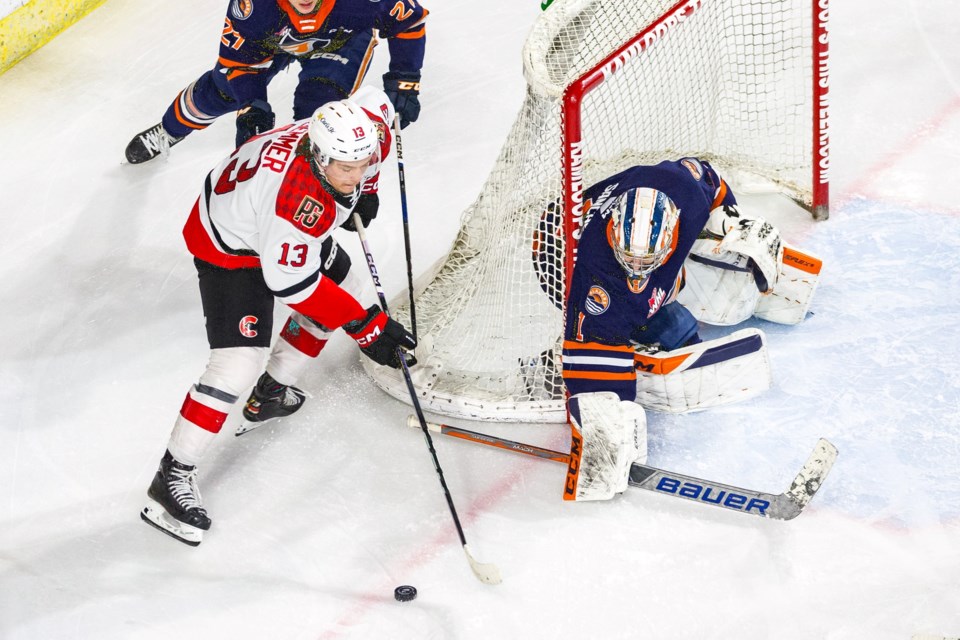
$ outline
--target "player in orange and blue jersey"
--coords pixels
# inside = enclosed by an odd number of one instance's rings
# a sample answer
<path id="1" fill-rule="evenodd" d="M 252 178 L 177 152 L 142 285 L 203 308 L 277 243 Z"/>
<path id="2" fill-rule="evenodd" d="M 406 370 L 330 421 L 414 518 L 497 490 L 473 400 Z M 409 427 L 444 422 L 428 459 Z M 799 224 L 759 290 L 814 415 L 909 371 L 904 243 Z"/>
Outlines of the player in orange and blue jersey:
<path id="1" fill-rule="evenodd" d="M 168 108 L 160 122 L 132 138 L 125 153 L 130 163 L 142 163 L 163 154 L 193 131 L 204 129 L 225 113 L 238 112 L 236 146 L 274 127 L 276 117 L 268 101 L 267 86 L 271 79 L 295 60 L 300 63 L 299 82 L 294 95 L 293 120 L 307 119 L 320 105 L 352 95 L 359 87 L 367 71 L 378 37 L 387 39 L 390 56 L 389 71 L 383 76 L 384 90 L 396 108 L 402 128 L 419 117 L 419 87 L 425 47 L 425 19 L 429 12 L 415 0 L 231 0 L 224 22 L 217 64 L 181 91 Z"/>

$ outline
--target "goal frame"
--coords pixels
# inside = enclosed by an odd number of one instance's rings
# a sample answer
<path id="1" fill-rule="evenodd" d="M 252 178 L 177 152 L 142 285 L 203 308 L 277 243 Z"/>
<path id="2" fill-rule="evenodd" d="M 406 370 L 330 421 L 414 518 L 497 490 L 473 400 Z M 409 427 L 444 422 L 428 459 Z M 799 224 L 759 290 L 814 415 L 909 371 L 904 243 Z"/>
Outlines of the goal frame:
<path id="1" fill-rule="evenodd" d="M 587 95 L 622 69 L 631 61 L 700 9 L 707 2 L 717 0 L 681 0 L 658 19 L 567 86 L 562 96 L 562 179 L 565 221 L 564 228 L 565 246 L 572 249 L 565 252 L 565 295 L 569 291 L 583 216 L 583 190 L 582 154 L 583 142 L 581 107 Z M 815 221 L 829 218 L 829 100 L 829 33 L 828 28 L 829 0 L 810 0 L 812 7 L 812 97 L 813 103 L 811 129 L 812 160 L 811 165 L 812 202 L 810 211 Z"/>

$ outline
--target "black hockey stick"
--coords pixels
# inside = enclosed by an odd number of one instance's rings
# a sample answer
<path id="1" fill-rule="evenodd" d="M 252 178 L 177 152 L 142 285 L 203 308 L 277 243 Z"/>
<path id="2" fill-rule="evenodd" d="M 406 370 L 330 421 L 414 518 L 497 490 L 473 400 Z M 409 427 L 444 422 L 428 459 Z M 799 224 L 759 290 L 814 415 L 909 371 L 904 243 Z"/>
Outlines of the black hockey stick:
<path id="1" fill-rule="evenodd" d="M 437 473 L 462 546 L 474 575 L 481 581 L 488 584 L 498 584 L 502 581 L 499 570 L 494 564 L 477 562 L 473 557 L 468 547 L 464 532 L 435 450 L 424 415 L 420 406 L 403 350 L 398 347 L 397 354 L 410 396 Z M 371 277 L 384 312 L 389 314 L 386 297 L 380 282 L 376 266 L 366 238 L 365 230 L 358 214 L 353 213 L 355 226 L 366 258 Z"/>
<path id="2" fill-rule="evenodd" d="M 407 273 L 410 308 L 411 331 L 416 340 L 417 334 L 417 327 L 414 297 L 414 288 L 412 270 L 412 255 L 409 230 L 404 163 L 400 130 L 399 116 L 395 116 L 393 125 L 396 144 L 395 145 L 397 157 L 400 195 L 402 214 Z"/>
<path id="3" fill-rule="evenodd" d="M 630 469 L 629 485 L 643 489 L 757 516 L 780 520 L 790 520 L 799 515 L 821 486 L 837 458 L 838 449 L 822 437 L 786 492 L 779 494 L 771 494 L 736 487 L 643 465 L 635 462 Z M 431 431 L 473 442 L 568 464 L 568 454 L 444 424 L 426 423 Z M 414 417 L 410 415 L 407 426 L 415 426 Z"/>

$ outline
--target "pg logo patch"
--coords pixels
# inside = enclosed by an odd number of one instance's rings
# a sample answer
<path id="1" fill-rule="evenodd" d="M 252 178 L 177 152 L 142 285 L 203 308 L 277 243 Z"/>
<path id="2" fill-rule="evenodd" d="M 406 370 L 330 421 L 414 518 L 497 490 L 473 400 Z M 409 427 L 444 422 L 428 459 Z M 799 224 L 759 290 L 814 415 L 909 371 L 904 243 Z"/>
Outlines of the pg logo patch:
<path id="1" fill-rule="evenodd" d="M 585 310 L 592 315 L 601 315 L 609 308 L 610 300 L 609 295 L 602 287 L 596 286 L 592 286 L 588 292 L 585 302 Z"/>
<path id="2" fill-rule="evenodd" d="M 333 223 L 336 216 L 335 206 L 328 206 L 309 195 L 305 195 L 297 208 L 292 214 L 288 213 L 282 217 L 287 217 L 293 225 L 312 236 L 319 237 L 328 230 Z"/>

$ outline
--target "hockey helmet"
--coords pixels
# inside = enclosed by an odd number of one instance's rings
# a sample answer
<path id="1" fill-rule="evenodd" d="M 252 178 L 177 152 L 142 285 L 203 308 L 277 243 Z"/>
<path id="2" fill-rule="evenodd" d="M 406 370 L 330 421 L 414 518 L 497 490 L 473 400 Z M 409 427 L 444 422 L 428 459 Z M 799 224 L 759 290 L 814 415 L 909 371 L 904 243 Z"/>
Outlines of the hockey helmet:
<path id="1" fill-rule="evenodd" d="M 661 191 L 645 187 L 631 189 L 618 196 L 612 207 L 612 217 L 608 232 L 608 238 L 618 261 L 631 277 L 645 277 L 667 261 L 675 246 L 675 233 L 679 217 L 679 211 L 672 200 Z"/>
<path id="2" fill-rule="evenodd" d="M 325 168 L 331 160 L 352 161 L 364 160 L 373 155 L 378 145 L 378 133 L 374 124 L 361 107 L 348 99 L 327 103 L 317 109 L 312 116 L 308 132 L 314 157 L 321 169 Z"/>

